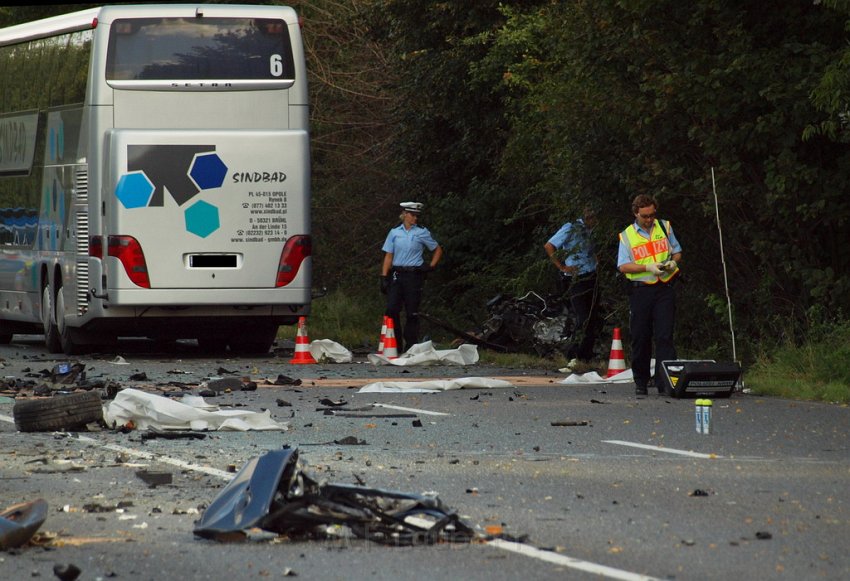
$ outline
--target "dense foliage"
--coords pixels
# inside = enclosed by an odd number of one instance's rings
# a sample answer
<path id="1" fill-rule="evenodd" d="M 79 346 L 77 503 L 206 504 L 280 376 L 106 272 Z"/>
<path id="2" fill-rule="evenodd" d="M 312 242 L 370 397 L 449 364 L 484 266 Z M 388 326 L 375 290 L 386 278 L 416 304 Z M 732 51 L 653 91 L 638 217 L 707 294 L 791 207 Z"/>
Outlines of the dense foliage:
<path id="1" fill-rule="evenodd" d="M 599 230 L 610 298 L 619 298 L 615 324 L 625 325 L 626 319 L 613 265 L 616 233 L 630 221 L 629 201 L 636 193 L 654 193 L 685 247 L 686 282 L 681 288 L 679 336 L 684 347 L 705 352 L 728 345 L 723 271 L 725 258 L 737 329 L 752 347 L 765 340 L 803 336 L 812 319 L 840 318 L 850 311 L 850 258 L 839 247 L 848 237 L 848 149 L 844 132 L 811 130 L 847 122 L 847 34 L 838 2 L 789 1 L 779 9 L 763 2 L 602 0 L 596 1 L 433 2 L 376 0 L 374 17 L 384 45 L 394 50 L 404 107 L 397 117 L 404 127 L 397 142 L 410 187 L 436 206 L 436 229 L 446 247 L 451 276 L 446 278 L 441 299 L 468 307 L 498 289 L 520 290 L 547 280 L 541 245 L 562 221 L 576 216 L 587 201 L 598 205 L 605 218 Z M 715 184 L 723 237 L 723 256 L 714 200 Z"/>
<path id="2" fill-rule="evenodd" d="M 381 242 L 397 216 L 397 202 L 417 198 L 428 204 L 425 220 L 447 252 L 443 265 L 430 279 L 425 308 L 461 326 L 482 318 L 485 301 L 498 292 L 551 291 L 554 274 L 541 246 L 563 221 L 575 218 L 586 203 L 596 206 L 602 216 L 598 235 L 609 326 L 628 327 L 625 297 L 614 265 L 617 233 L 631 221 L 629 202 L 638 193 L 653 193 L 683 245 L 685 281 L 680 292 L 678 339 L 684 352 L 730 356 L 724 272 L 726 268 L 739 343 L 752 356 L 760 345 L 805 338 L 811 326 L 846 319 L 850 309 L 850 255 L 839 248 L 850 236 L 850 184 L 848 4 L 842 0 L 789 0 L 778 5 L 754 0 L 594 0 L 455 0 L 292 0 L 301 15 L 311 77 L 313 134 L 315 269 L 317 285 L 360 295 L 376 293 Z M 0 16 L 8 24 L 22 10 L 30 18 L 36 7 L 5 7 Z"/>

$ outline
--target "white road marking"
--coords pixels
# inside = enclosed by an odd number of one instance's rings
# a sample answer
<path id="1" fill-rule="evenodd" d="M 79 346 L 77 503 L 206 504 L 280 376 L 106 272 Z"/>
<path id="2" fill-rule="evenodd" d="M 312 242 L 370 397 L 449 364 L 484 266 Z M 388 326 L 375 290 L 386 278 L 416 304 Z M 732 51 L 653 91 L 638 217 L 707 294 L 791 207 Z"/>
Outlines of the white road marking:
<path id="1" fill-rule="evenodd" d="M 230 481 L 236 474 L 222 470 L 183 461 L 179 459 L 147 452 L 113 444 L 103 444 L 92 438 L 85 436 L 79 436 L 78 440 L 98 445 L 103 448 L 137 457 L 175 466 L 180 468 L 204 473 L 222 478 Z"/>
<path id="2" fill-rule="evenodd" d="M 680 455 L 697 458 L 711 459 L 716 458 L 722 458 L 722 456 L 714 454 L 708 454 L 657 446 L 643 444 L 618 440 L 605 440 L 604 443 L 627 446 L 632 447 L 667 453 Z"/>
<path id="3" fill-rule="evenodd" d="M 451 415 L 447 413 L 431 411 L 414 408 L 409 408 L 405 407 L 386 404 L 378 403 L 374 403 L 373 406 L 410 412 L 426 415 L 445 416 Z"/>
<path id="4" fill-rule="evenodd" d="M 627 581 L 656 581 L 660 579 L 658 578 L 634 573 L 606 566 L 543 550 L 524 544 L 497 539 L 486 542 L 489 546 L 558 565 L 567 567 L 612 579 L 617 579 Z"/>

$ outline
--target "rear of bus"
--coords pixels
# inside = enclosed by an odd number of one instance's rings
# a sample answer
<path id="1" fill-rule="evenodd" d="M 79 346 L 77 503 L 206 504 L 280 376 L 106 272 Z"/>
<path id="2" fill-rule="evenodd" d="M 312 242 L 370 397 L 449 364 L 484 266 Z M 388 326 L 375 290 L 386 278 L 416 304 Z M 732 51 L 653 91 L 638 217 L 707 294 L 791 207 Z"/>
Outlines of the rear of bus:
<path id="1" fill-rule="evenodd" d="M 299 317 L 308 314 L 311 296 L 310 183 L 307 82 L 299 25 L 294 10 L 284 7 L 220 5 L 107 6 L 98 11 L 87 109 L 91 131 L 89 142 L 89 260 L 89 304 L 77 332 L 88 336 L 141 336 L 198 339 L 203 347 L 249 352 L 267 352 L 280 325 L 296 323 Z"/>

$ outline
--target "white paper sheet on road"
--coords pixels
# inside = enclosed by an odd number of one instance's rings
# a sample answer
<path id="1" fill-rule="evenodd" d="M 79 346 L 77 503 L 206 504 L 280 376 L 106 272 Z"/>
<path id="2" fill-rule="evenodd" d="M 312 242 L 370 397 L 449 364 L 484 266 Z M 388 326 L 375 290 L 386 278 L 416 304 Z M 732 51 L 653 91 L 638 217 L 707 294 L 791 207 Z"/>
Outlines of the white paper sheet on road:
<path id="1" fill-rule="evenodd" d="M 426 341 L 414 345 L 405 352 L 394 359 L 388 359 L 385 355 L 371 354 L 367 356 L 371 363 L 377 365 L 394 365 L 399 366 L 422 365 L 472 365 L 478 362 L 479 358 L 477 346 L 470 344 L 460 345 L 457 349 L 439 350 L 435 349 L 431 341 Z"/>
<path id="2" fill-rule="evenodd" d="M 327 339 L 313 340 L 309 346 L 309 350 L 313 358 L 318 362 L 326 361 L 336 363 L 349 363 L 353 361 L 353 356 L 352 352 L 337 342 Z"/>
<path id="3" fill-rule="evenodd" d="M 195 396 L 184 398 L 186 403 L 131 388 L 127 388 L 119 392 L 114 399 L 104 406 L 104 418 L 108 426 L 123 426 L 131 422 L 140 430 L 151 428 L 163 430 L 230 431 L 271 430 L 285 431 L 289 427 L 284 423 L 278 423 L 272 419 L 269 410 L 259 412 L 228 410 L 219 410 L 216 406 L 208 404 L 203 398 Z"/>
<path id="4" fill-rule="evenodd" d="M 583 384 L 606 383 L 633 383 L 633 377 L 631 369 L 627 369 L 609 378 L 604 378 L 595 372 L 590 372 L 582 374 L 572 374 L 559 382 L 562 384 Z"/>
<path id="5" fill-rule="evenodd" d="M 452 390 L 482 388 L 510 388 L 515 386 L 507 381 L 493 378 L 479 377 L 466 377 L 447 380 L 442 380 L 375 382 L 363 386 L 357 393 L 435 393 Z"/>

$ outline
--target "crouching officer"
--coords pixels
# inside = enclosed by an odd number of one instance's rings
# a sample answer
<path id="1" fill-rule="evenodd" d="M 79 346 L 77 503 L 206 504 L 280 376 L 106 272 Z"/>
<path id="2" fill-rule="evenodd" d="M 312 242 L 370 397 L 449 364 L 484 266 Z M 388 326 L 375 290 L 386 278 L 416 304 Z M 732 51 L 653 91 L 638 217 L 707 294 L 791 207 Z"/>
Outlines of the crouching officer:
<path id="1" fill-rule="evenodd" d="M 629 286 L 631 348 L 632 369 L 637 395 L 646 395 L 649 381 L 653 339 L 655 343 L 655 382 L 660 394 L 664 392 L 662 361 L 677 359 L 673 338 L 675 318 L 675 283 L 682 254 L 682 249 L 673 232 L 670 222 L 656 219 L 658 204 L 651 195 L 639 195 L 631 202 L 635 221 L 619 234 L 618 269 L 627 277 Z"/>
<path id="2" fill-rule="evenodd" d="M 425 204 L 417 202 L 402 202 L 401 207 L 400 224 L 389 231 L 382 249 L 385 253 L 381 271 L 381 292 L 387 295 L 386 315 L 392 317 L 400 352 L 404 352 L 418 342 L 420 325 L 418 313 L 422 298 L 422 291 L 426 273 L 433 270 L 442 258 L 443 250 L 432 236 L 428 229 L 417 224 Z M 426 265 L 423 255 L 426 248 L 431 252 L 430 262 Z M 400 325 L 400 313 L 403 308 L 405 312 L 405 326 Z"/>

